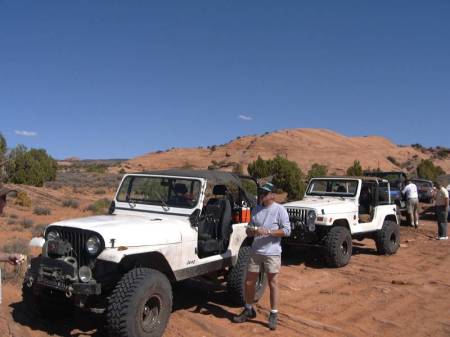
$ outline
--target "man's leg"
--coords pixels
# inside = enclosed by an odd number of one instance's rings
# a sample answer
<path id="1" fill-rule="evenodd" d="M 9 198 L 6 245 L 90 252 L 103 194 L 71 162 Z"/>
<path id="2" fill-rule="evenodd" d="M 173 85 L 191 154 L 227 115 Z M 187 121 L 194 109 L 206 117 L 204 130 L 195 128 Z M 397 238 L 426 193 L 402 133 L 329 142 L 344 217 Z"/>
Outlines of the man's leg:
<path id="1" fill-rule="evenodd" d="M 407 201 L 407 220 L 409 221 L 410 225 L 410 226 L 414 227 L 414 213 L 412 201 L 413 200 L 409 199 Z"/>
<path id="2" fill-rule="evenodd" d="M 418 204 L 418 199 L 415 203 L 414 208 L 414 223 L 416 228 L 418 228 L 419 222 Z"/>
<path id="3" fill-rule="evenodd" d="M 444 236 L 442 222 L 442 207 L 438 206 L 436 206 L 435 210 L 436 214 L 436 218 L 438 226 L 438 238 L 440 238 Z"/>
<path id="4" fill-rule="evenodd" d="M 275 312 L 278 308 L 278 273 L 268 273 L 268 280 L 270 291 L 270 300 L 271 310 Z"/>
<path id="5" fill-rule="evenodd" d="M 253 272 L 247 272 L 247 274 L 245 286 L 245 300 L 247 305 L 252 305 L 254 301 L 255 295 L 255 291 L 256 281 L 259 275 L 259 273 Z"/>

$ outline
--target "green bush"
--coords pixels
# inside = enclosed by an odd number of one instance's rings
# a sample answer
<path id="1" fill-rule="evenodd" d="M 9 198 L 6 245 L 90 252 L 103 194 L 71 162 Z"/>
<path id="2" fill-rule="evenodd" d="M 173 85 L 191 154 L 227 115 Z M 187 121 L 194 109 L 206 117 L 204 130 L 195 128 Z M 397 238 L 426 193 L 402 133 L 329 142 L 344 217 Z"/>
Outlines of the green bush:
<path id="1" fill-rule="evenodd" d="M 31 219 L 24 218 L 20 223 L 20 224 L 22 227 L 27 229 L 32 227 L 34 223 L 35 222 Z"/>
<path id="2" fill-rule="evenodd" d="M 91 204 L 85 209 L 92 212 L 95 214 L 106 214 L 108 210 L 111 203 L 112 202 L 108 199 L 105 198 L 98 200 Z"/>
<path id="3" fill-rule="evenodd" d="M 264 160 L 260 157 L 255 161 L 248 165 L 248 170 L 249 174 L 257 179 L 266 178 L 272 176 L 272 181 L 274 185 L 287 193 L 290 200 L 296 199 L 297 200 L 302 199 L 305 190 L 304 177 L 303 173 L 296 163 L 280 156 L 276 156 L 274 159 Z"/>
<path id="4" fill-rule="evenodd" d="M 34 214 L 39 215 L 49 215 L 51 214 L 51 210 L 49 208 L 45 207 L 35 207 L 33 211 Z"/>
<path id="5" fill-rule="evenodd" d="M 352 166 L 349 167 L 346 172 L 348 176 L 362 176 L 363 174 L 362 166 L 358 160 L 355 160 Z"/>
<path id="6" fill-rule="evenodd" d="M 19 191 L 17 194 L 15 201 L 15 204 L 24 207 L 31 207 L 32 203 L 31 199 L 25 191 Z"/>
<path id="7" fill-rule="evenodd" d="M 80 204 L 81 203 L 77 200 L 71 199 L 67 199 L 62 202 L 63 207 L 74 208 L 74 209 L 79 208 Z"/>
<path id="8" fill-rule="evenodd" d="M 8 157 L 8 161 L 6 168 L 8 179 L 11 183 L 32 185 L 41 187 L 47 181 L 55 180 L 57 169 L 57 163 L 52 157 L 47 154 L 46 150 L 42 149 L 33 149 L 28 150 L 24 145 L 19 145 L 12 150 Z"/>
<path id="9" fill-rule="evenodd" d="M 310 180 L 311 178 L 327 176 L 328 170 L 327 166 L 316 163 L 314 163 L 308 172 L 307 179 Z"/>
<path id="10" fill-rule="evenodd" d="M 106 173 L 108 166 L 107 165 L 98 163 L 99 164 L 87 164 L 85 168 L 86 172 L 96 173 L 100 173 L 101 174 Z"/>
<path id="11" fill-rule="evenodd" d="M 433 162 L 431 160 L 427 159 L 422 159 L 418 166 L 417 167 L 417 174 L 419 178 L 421 178 L 435 181 L 437 177 L 446 174 L 444 170 L 439 166 L 435 166 Z"/>

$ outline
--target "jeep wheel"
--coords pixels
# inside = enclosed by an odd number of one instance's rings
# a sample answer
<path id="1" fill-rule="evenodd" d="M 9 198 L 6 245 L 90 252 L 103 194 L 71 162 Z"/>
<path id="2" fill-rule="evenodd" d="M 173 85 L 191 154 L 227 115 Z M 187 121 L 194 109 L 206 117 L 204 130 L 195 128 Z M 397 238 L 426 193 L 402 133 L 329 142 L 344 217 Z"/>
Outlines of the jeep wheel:
<path id="1" fill-rule="evenodd" d="M 386 220 L 383 225 L 382 229 L 377 232 L 375 240 L 376 245 L 378 253 L 382 255 L 391 255 L 396 253 L 399 247 L 400 239 L 400 233 L 399 226 L 395 221 Z"/>
<path id="2" fill-rule="evenodd" d="M 348 264 L 351 258 L 352 254 L 352 239 L 350 231 L 345 227 L 337 226 L 331 228 L 324 238 L 324 242 L 326 257 L 326 261 L 329 266 L 335 268 L 342 267 Z"/>
<path id="3" fill-rule="evenodd" d="M 250 257 L 251 247 L 247 246 L 244 246 L 240 248 L 237 261 L 235 265 L 231 269 L 228 275 L 227 280 L 227 290 L 233 302 L 238 305 L 243 305 L 245 302 L 245 287 L 247 272 L 248 265 Z M 258 301 L 262 298 L 265 289 L 267 285 L 267 276 L 265 272 L 261 272 L 257 280 L 255 291 L 255 295 L 254 302 Z"/>
<path id="4" fill-rule="evenodd" d="M 168 322 L 172 309 L 172 291 L 170 283 L 166 276 L 158 271 L 146 268 L 136 268 L 125 274 L 116 286 L 111 296 L 108 301 L 107 313 L 106 317 L 107 321 L 107 326 L 110 336 L 119 337 L 158 337 L 162 336 Z"/>
<path id="5" fill-rule="evenodd" d="M 67 299 L 63 293 L 47 289 L 43 289 L 43 292 L 49 291 L 52 294 L 45 295 L 44 293 L 40 294 L 36 294 L 34 290 L 35 286 L 29 287 L 24 281 L 22 288 L 22 296 L 23 302 L 27 310 L 28 310 L 34 315 L 45 318 L 56 319 L 68 318 L 73 315 L 74 307 L 70 300 Z"/>

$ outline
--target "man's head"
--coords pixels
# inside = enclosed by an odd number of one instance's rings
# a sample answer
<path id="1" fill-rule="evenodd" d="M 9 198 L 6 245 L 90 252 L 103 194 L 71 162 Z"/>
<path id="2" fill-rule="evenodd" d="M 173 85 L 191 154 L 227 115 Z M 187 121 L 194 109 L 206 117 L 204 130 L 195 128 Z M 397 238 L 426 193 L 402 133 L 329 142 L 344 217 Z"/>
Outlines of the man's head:
<path id="1" fill-rule="evenodd" d="M 411 182 L 410 178 L 407 178 L 405 181 L 406 185 L 410 184 Z"/>
<path id="2" fill-rule="evenodd" d="M 270 204 L 274 202 L 275 196 L 273 192 L 274 188 L 274 185 L 270 183 L 266 183 L 259 187 L 259 195 L 260 203 L 265 206 L 269 206 Z"/>
<path id="3" fill-rule="evenodd" d="M 441 188 L 442 185 L 437 181 L 436 182 L 435 180 L 434 185 L 437 189 Z"/>

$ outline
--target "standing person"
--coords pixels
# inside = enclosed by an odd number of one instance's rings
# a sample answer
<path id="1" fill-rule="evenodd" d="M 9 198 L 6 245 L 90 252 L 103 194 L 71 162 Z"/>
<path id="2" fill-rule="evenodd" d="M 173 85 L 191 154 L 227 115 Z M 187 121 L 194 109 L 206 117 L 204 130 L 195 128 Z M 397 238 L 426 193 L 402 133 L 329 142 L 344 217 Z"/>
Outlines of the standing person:
<path id="1" fill-rule="evenodd" d="M 262 270 L 267 273 L 270 291 L 270 299 L 271 309 L 268 320 L 268 325 L 271 330 L 275 330 L 277 326 L 278 314 L 278 277 L 281 267 L 281 238 L 290 235 L 291 230 L 288 213 L 284 207 L 274 201 L 273 184 L 267 183 L 260 188 L 260 204 L 255 209 L 252 215 L 250 225 L 246 232 L 248 236 L 254 237 L 246 280 L 245 297 L 246 304 L 241 314 L 233 318 L 234 323 L 242 323 L 248 320 L 256 317 L 256 312 L 253 307 L 253 303 L 255 295 L 255 286 L 259 274 Z"/>
<path id="2" fill-rule="evenodd" d="M 402 191 L 402 194 L 406 197 L 407 211 L 410 219 L 410 223 L 412 227 L 418 228 L 419 223 L 418 206 L 419 201 L 418 198 L 418 192 L 417 187 L 416 185 L 412 183 L 410 179 L 406 179 L 406 185 Z"/>
<path id="3" fill-rule="evenodd" d="M 436 216 L 438 227 L 438 235 L 437 240 L 448 240 L 447 231 L 447 221 L 449 202 L 449 193 L 446 188 L 442 186 L 439 182 L 435 182 L 436 189 L 435 202 L 435 208 Z"/>

